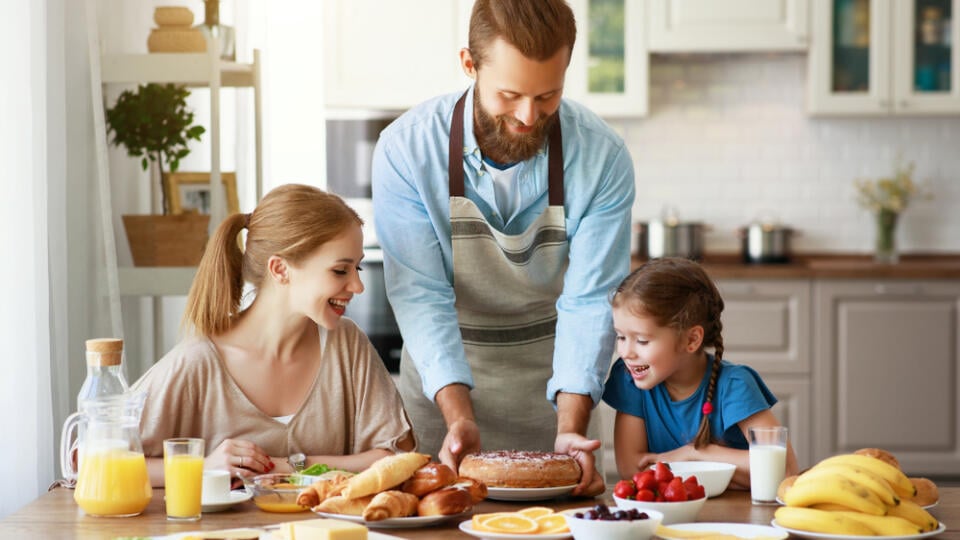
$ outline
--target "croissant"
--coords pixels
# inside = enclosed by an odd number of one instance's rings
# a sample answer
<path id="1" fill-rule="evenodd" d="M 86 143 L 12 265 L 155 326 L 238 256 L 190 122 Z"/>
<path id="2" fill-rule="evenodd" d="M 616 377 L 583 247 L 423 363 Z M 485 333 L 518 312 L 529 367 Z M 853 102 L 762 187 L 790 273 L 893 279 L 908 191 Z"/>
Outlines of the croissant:
<path id="1" fill-rule="evenodd" d="M 422 516 L 452 515 L 461 513 L 471 508 L 473 504 L 471 495 L 467 488 L 454 485 L 437 490 L 428 494 L 421 499 L 417 507 L 417 515 Z"/>
<path id="2" fill-rule="evenodd" d="M 342 492 L 343 496 L 349 499 L 353 499 L 381 492 L 399 485 L 413 475 L 415 471 L 430 461 L 430 456 L 413 452 L 406 452 L 387 456 L 376 461 L 367 469 L 350 478 Z"/>
<path id="3" fill-rule="evenodd" d="M 412 477 L 405 481 L 400 490 L 421 497 L 431 492 L 454 483 L 457 479 L 456 475 L 451 468 L 443 464 L 437 463 L 428 463 L 415 471 Z"/>
<path id="4" fill-rule="evenodd" d="M 362 516 L 365 508 L 373 499 L 373 495 L 352 499 L 348 499 L 340 494 L 326 499 L 311 509 L 316 512 L 322 512 L 326 513 L 358 516 Z"/>
<path id="5" fill-rule="evenodd" d="M 298 495 L 297 500 L 297 504 L 308 507 L 313 507 L 317 505 L 328 498 L 339 494 L 346 485 L 347 479 L 353 475 L 346 473 L 340 473 L 325 479 L 319 480 L 303 489 Z"/>
<path id="6" fill-rule="evenodd" d="M 404 517 L 410 516 L 416 513 L 419 500 L 417 496 L 397 490 L 390 490 L 377 493 L 363 511 L 363 518 L 367 521 L 378 521 L 389 518 Z"/>

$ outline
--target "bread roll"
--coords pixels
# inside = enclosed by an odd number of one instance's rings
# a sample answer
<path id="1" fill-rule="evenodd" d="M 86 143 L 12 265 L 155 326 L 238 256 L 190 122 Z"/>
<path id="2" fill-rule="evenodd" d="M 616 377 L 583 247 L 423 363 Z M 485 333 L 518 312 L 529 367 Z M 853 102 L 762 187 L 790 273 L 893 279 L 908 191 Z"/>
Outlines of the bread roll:
<path id="1" fill-rule="evenodd" d="M 783 500 L 785 494 L 794 483 L 798 477 L 798 475 L 792 475 L 784 478 L 779 485 L 777 491 L 777 498 Z"/>
<path id="2" fill-rule="evenodd" d="M 430 456 L 413 452 L 405 452 L 388 456 L 380 459 L 375 462 L 367 469 L 350 478 L 342 492 L 343 496 L 349 499 L 353 499 L 378 493 L 396 487 L 412 476 L 415 471 L 430 461 Z"/>
<path id="3" fill-rule="evenodd" d="M 459 477 L 452 486 L 465 488 L 470 493 L 472 501 L 474 505 L 485 499 L 488 493 L 487 487 L 484 483 L 468 477 Z"/>
<path id="4" fill-rule="evenodd" d="M 449 486 L 430 493 L 424 496 L 419 502 L 416 513 L 420 516 L 453 515 L 464 512 L 472 507 L 473 503 L 469 490 L 465 487 L 459 486 Z"/>
<path id="5" fill-rule="evenodd" d="M 879 459 L 899 469 L 900 467 L 898 460 L 889 452 L 883 449 L 877 448 L 862 448 L 854 452 L 854 454 L 865 455 Z"/>
<path id="6" fill-rule="evenodd" d="M 391 518 L 406 517 L 414 515 L 417 511 L 419 500 L 417 496 L 397 490 L 388 490 L 376 494 L 363 511 L 363 518 L 367 521 L 380 521 L 384 519 Z"/>
<path id="7" fill-rule="evenodd" d="M 448 466 L 438 463 L 428 463 L 415 471 L 412 477 L 405 481 L 401 488 L 402 491 L 421 497 L 433 491 L 450 485 L 457 481 L 456 474 Z"/>
<path id="8" fill-rule="evenodd" d="M 926 506 L 935 503 L 939 500 L 939 493 L 936 484 L 928 478 L 918 477 L 909 477 L 916 489 L 916 494 L 912 500 L 917 504 L 921 506 Z"/>
<path id="9" fill-rule="evenodd" d="M 316 506 L 311 509 L 316 512 L 321 512 L 335 514 L 340 514 L 358 516 L 362 516 L 366 507 L 373 499 L 372 495 L 351 499 L 346 498 L 342 495 L 338 495 L 327 498 Z"/>
<path id="10" fill-rule="evenodd" d="M 297 500 L 297 504 L 308 507 L 313 507 L 330 497 L 340 494 L 346 484 L 347 479 L 353 474 L 337 471 L 338 474 L 334 474 L 327 478 L 319 480 L 303 489 L 298 495 Z"/>

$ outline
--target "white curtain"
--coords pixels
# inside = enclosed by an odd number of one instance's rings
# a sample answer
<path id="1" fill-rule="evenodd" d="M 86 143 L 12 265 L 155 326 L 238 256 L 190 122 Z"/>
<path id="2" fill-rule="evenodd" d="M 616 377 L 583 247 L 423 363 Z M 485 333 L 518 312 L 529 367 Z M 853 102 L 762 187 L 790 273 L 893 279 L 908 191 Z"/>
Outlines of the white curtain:
<path id="1" fill-rule="evenodd" d="M 7 51 L 0 94 L 0 160 L 5 196 L 0 197 L 0 243 L 4 253 L 0 271 L 0 343 L 4 344 L 0 359 L 0 427 L 5 442 L 0 458 L 4 464 L 4 479 L 0 488 L 0 518 L 10 513 L 39 495 L 53 479 L 51 363 L 54 334 L 50 308 L 50 273 L 51 247 L 48 195 L 57 182 L 50 177 L 62 173 L 62 167 L 51 162 L 49 151 L 51 130 L 63 125 L 62 109 L 48 112 L 47 100 L 57 97 L 48 94 L 48 16 L 63 8 L 57 2 L 45 3 L 32 0 L 4 0 L 4 17 L 0 18 L 0 50 Z"/>

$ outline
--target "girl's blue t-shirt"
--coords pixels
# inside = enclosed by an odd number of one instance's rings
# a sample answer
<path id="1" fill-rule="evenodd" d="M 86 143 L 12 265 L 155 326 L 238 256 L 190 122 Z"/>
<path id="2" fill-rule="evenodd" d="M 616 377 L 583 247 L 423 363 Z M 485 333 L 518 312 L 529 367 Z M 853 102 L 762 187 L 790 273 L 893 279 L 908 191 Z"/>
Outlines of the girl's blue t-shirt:
<path id="1" fill-rule="evenodd" d="M 602 399 L 617 411 L 642 418 L 645 422 L 649 452 L 657 453 L 668 452 L 692 442 L 698 430 L 702 416 L 702 409 L 711 371 L 706 372 L 697 390 L 688 398 L 678 401 L 673 401 L 662 383 L 647 392 L 636 387 L 622 359 L 618 359 L 614 364 L 606 382 Z M 756 371 L 747 366 L 732 364 L 724 360 L 721 364 L 721 369 L 714 394 L 714 410 L 710 416 L 711 435 L 721 444 L 735 449 L 747 449 L 749 445 L 737 423 L 757 413 L 773 406 L 777 400 Z M 713 355 L 708 355 L 708 361 L 712 363 L 714 359 Z"/>

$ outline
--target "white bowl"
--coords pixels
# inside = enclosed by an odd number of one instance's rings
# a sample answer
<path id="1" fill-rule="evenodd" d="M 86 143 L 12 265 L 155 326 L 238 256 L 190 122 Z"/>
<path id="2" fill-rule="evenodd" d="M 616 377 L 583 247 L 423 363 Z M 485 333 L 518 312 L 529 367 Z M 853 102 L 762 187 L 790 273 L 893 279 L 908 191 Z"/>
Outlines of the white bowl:
<path id="1" fill-rule="evenodd" d="M 718 496 L 724 492 L 729 484 L 736 469 L 735 465 L 721 462 L 703 461 L 686 461 L 682 462 L 671 462 L 667 464 L 673 473 L 685 479 L 690 476 L 695 476 L 699 484 L 703 486 L 707 497 L 713 497 Z"/>
<path id="2" fill-rule="evenodd" d="M 650 502 L 625 499 L 614 496 L 617 506 L 624 509 L 636 508 L 642 511 L 654 511 L 662 514 L 662 523 L 665 524 L 692 522 L 696 521 L 696 517 L 706 501 L 706 497 L 694 500 L 682 502 Z"/>
<path id="3" fill-rule="evenodd" d="M 570 530 L 575 540 L 648 540 L 652 537 L 663 518 L 663 514 L 654 510 L 641 509 L 648 515 L 647 519 L 634 520 L 630 521 L 624 520 L 617 521 L 595 520 L 577 518 L 573 515 L 578 512 L 584 513 L 594 508 L 593 506 L 562 511 Z M 610 507 L 611 512 L 627 508 L 621 507 Z"/>

